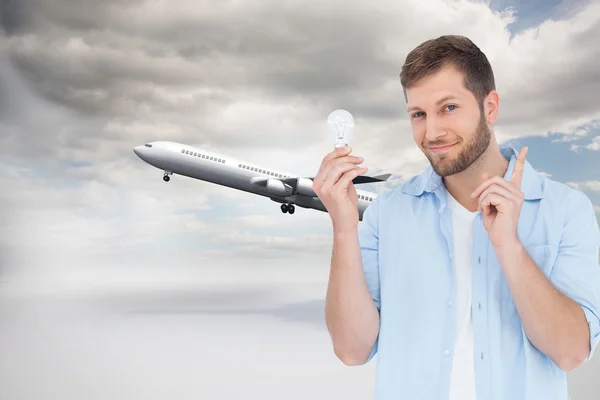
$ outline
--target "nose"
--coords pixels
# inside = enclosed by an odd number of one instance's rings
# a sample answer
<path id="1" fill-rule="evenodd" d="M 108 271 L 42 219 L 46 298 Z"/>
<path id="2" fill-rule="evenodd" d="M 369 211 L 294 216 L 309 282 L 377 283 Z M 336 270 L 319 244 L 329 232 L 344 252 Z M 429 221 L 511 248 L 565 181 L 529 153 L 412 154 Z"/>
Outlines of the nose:
<path id="1" fill-rule="evenodd" d="M 440 125 L 443 125 L 432 117 L 428 118 L 426 126 L 426 134 L 425 136 L 428 142 L 436 142 L 438 138 L 442 137 L 446 135 L 446 128 Z"/>
<path id="2" fill-rule="evenodd" d="M 142 157 L 143 147 L 144 146 L 138 146 L 134 148 L 133 147 L 133 152 L 139 157 L 141 158 Z"/>

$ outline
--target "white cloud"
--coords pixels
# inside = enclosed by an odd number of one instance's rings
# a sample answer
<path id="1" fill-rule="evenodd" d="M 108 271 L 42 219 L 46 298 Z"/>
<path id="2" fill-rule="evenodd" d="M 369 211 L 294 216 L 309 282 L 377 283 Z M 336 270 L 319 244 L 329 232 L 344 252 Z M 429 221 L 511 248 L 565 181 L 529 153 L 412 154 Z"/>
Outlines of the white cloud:
<path id="1" fill-rule="evenodd" d="M 592 143 L 589 144 L 585 146 L 586 149 L 596 151 L 600 150 L 600 136 L 597 136 L 593 138 Z"/>
<path id="2" fill-rule="evenodd" d="M 591 181 L 577 182 L 568 182 L 567 184 L 577 190 L 585 190 L 600 193 L 600 181 L 596 181 L 590 180 Z"/>
<path id="3" fill-rule="evenodd" d="M 587 125 L 581 128 L 576 129 L 572 132 L 569 132 L 563 135 L 561 138 L 552 140 L 552 143 L 563 143 L 575 141 L 580 140 L 584 137 L 588 135 L 591 130 L 599 126 L 598 121 L 594 121 L 594 122 Z"/>

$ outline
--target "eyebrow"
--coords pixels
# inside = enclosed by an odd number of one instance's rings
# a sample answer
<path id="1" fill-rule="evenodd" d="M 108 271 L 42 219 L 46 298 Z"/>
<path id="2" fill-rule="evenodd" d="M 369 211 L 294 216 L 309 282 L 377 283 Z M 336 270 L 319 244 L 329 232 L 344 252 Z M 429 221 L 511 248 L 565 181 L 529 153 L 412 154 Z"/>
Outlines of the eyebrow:
<path id="1" fill-rule="evenodd" d="M 459 98 L 453 95 L 448 95 L 444 97 L 438 100 L 438 101 L 434 104 L 439 105 L 444 102 L 451 99 L 459 99 Z M 407 108 L 407 112 L 411 112 L 411 111 L 419 109 L 419 107 L 415 106 Z"/>

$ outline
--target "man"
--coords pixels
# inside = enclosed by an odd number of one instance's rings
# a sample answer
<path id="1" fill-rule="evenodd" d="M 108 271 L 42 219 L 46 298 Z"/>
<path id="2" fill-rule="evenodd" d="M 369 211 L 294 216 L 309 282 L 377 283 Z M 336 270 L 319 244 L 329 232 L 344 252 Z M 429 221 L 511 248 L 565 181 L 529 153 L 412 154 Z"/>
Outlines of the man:
<path id="1" fill-rule="evenodd" d="M 538 174 L 526 160 L 526 147 L 520 151 L 498 145 L 492 130 L 500 107 L 492 70 L 486 56 L 467 37 L 444 36 L 425 42 L 409 53 L 400 75 L 415 142 L 430 162 L 430 166 L 395 189 L 383 192 L 367 208 L 359 225 L 353 178 L 367 170 L 356 166 L 363 159 L 350 155 L 351 149 L 337 149 L 325 157 L 312 186 L 328 209 L 334 227 L 334 242 L 325 313 L 335 353 L 346 365 L 361 365 L 377 355 L 376 399 L 453 399 L 568 400 L 567 373 L 590 359 L 600 339 L 600 267 L 598 263 L 600 232 L 590 200 L 582 193 Z"/>

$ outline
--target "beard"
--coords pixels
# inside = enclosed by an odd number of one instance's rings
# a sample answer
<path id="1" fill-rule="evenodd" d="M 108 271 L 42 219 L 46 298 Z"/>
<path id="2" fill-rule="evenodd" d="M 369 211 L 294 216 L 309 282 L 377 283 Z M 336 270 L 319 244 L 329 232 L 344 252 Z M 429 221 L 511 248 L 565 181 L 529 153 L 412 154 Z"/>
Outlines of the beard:
<path id="1" fill-rule="evenodd" d="M 442 177 L 453 175 L 461 172 L 465 170 L 469 167 L 485 152 L 489 145 L 491 138 L 491 131 L 486 122 L 483 113 L 481 113 L 479 123 L 475 131 L 470 136 L 470 140 L 463 144 L 461 152 L 453 158 L 450 154 L 432 155 L 426 152 L 425 154 L 435 172 Z"/>

